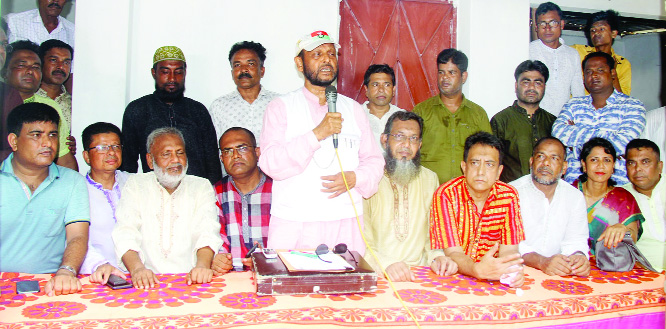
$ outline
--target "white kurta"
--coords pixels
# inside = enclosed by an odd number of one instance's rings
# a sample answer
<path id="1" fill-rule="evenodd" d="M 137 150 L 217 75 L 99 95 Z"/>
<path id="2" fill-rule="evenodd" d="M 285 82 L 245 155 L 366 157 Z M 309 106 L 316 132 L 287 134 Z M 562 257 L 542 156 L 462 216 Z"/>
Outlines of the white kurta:
<path id="1" fill-rule="evenodd" d="M 636 244 L 639 249 L 648 260 L 653 267 L 659 271 L 666 269 L 666 181 L 663 176 L 654 188 L 650 197 L 638 192 L 631 183 L 622 186 L 633 195 L 637 202 L 645 219 L 642 224 L 643 232 Z"/>
<path id="2" fill-rule="evenodd" d="M 188 273 L 196 264 L 196 254 L 199 248 L 209 247 L 215 252 L 222 246 L 214 189 L 207 179 L 186 175 L 176 190 L 171 195 L 158 183 L 154 172 L 132 175 L 126 183 L 116 212 L 117 222 L 112 234 L 119 264 L 123 264 L 120 257 L 130 250 L 138 252 L 141 260 L 147 268 L 157 273 Z"/>

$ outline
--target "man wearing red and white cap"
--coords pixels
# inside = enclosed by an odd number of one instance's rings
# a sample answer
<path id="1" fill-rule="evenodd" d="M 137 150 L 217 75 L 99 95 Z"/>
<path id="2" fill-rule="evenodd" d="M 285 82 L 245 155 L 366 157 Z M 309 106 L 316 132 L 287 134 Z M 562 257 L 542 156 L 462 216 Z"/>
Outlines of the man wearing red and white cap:
<path id="1" fill-rule="evenodd" d="M 337 79 L 337 51 L 340 47 L 325 31 L 315 31 L 300 38 L 297 44 L 295 62 L 298 69 L 305 77 L 304 87 L 273 100 L 266 109 L 260 141 L 262 147 L 259 164 L 262 170 L 274 180 L 270 223 L 268 235 L 268 247 L 279 249 L 313 249 L 322 242 L 331 247 L 339 243 L 346 243 L 350 250 L 356 250 L 363 254 L 365 248 L 359 228 L 362 223 L 362 197 L 368 198 L 375 193 L 383 173 L 384 161 L 370 128 L 368 120 L 360 104 L 342 94 L 337 96 L 336 113 L 329 113 L 324 89 Z M 337 151 L 340 161 L 339 165 L 333 143 L 333 134 L 338 134 L 339 144 Z M 341 172 L 341 165 L 354 201 L 348 196 Z M 360 224 L 357 224 L 355 209 L 360 217 Z"/>

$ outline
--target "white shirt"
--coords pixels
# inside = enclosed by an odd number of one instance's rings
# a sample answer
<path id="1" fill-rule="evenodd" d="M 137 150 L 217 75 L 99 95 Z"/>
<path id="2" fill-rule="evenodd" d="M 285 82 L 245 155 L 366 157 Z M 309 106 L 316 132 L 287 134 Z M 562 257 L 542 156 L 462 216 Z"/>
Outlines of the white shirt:
<path id="1" fill-rule="evenodd" d="M 384 132 L 386 124 L 390 116 L 395 113 L 399 111 L 405 111 L 392 104 L 389 104 L 389 110 L 380 118 L 370 113 L 370 109 L 368 108 L 369 100 L 362 104 L 369 121 L 372 132 L 381 150 L 383 147 L 380 141 L 381 134 Z"/>
<path id="2" fill-rule="evenodd" d="M 46 29 L 37 8 L 26 12 L 7 14 L 5 18 L 8 26 L 8 30 L 7 34 L 9 43 L 19 40 L 29 40 L 38 44 L 50 39 L 58 39 L 68 44 L 74 48 L 74 24 L 61 16 L 58 16 L 59 25 L 50 33 Z"/>
<path id="3" fill-rule="evenodd" d="M 539 105 L 544 109 L 557 117 L 563 105 L 572 97 L 585 96 L 585 91 L 582 74 L 581 61 L 578 52 L 573 48 L 565 45 L 564 40 L 560 38 L 561 46 L 556 49 L 553 49 L 547 46 L 539 39 L 532 41 L 529 46 L 529 58 L 532 60 L 538 60 L 542 62 L 547 66 L 549 73 L 549 77 L 546 86 L 545 94 Z"/>
<path id="4" fill-rule="evenodd" d="M 117 223 L 112 233 L 118 264 L 122 264 L 121 257 L 129 250 L 137 251 L 145 267 L 157 273 L 188 273 L 196 264 L 196 254 L 199 249 L 209 247 L 215 252 L 219 250 L 222 244 L 214 189 L 208 180 L 187 174 L 174 192 L 170 194 L 158 182 L 154 172 L 132 175 L 127 181 L 122 191 L 122 196 L 116 211 Z"/>
<path id="5" fill-rule="evenodd" d="M 661 107 L 656 109 L 651 110 L 646 113 L 646 124 L 645 129 L 641 135 L 641 138 L 650 140 L 657 144 L 660 150 L 660 161 L 666 161 L 666 107 Z M 666 174 L 666 166 L 664 166 L 664 171 Z"/>
<path id="6" fill-rule="evenodd" d="M 645 220 L 642 224 L 643 232 L 636 244 L 639 249 L 648 260 L 653 267 L 659 271 L 666 269 L 666 180 L 662 174 L 662 177 L 651 193 L 651 198 L 635 190 L 634 186 L 630 183 L 622 186 L 632 194 L 637 202 Z"/>
<path id="7" fill-rule="evenodd" d="M 258 144 L 263 122 L 264 114 L 267 104 L 280 94 L 268 90 L 262 86 L 259 95 L 251 104 L 244 100 L 236 88 L 230 93 L 216 99 L 210 106 L 209 111 L 215 128 L 218 142 L 224 132 L 231 127 L 242 127 L 250 130 L 254 134 Z"/>
<path id="8" fill-rule="evenodd" d="M 526 239 L 519 244 L 519 251 L 521 255 L 533 252 L 545 257 L 549 257 L 557 254 L 570 255 L 578 251 L 583 252 L 587 257 L 589 250 L 588 244 L 589 232 L 587 217 L 587 210 L 584 195 L 577 189 L 563 180 L 558 180 L 556 189 L 551 202 L 546 197 L 533 183 L 531 175 L 527 174 L 511 183 L 518 191 L 525 236 Z"/>

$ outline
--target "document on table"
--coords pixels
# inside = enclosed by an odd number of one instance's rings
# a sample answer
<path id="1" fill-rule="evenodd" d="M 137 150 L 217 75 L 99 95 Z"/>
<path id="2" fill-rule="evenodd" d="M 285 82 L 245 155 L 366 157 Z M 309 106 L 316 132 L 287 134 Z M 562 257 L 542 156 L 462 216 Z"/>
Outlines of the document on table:
<path id="1" fill-rule="evenodd" d="M 354 267 L 352 266 L 338 254 L 330 253 L 320 255 L 321 259 L 312 251 L 278 251 L 279 256 L 289 271 L 301 271 L 324 272 L 340 272 L 353 271 Z M 326 260 L 331 262 L 326 262 L 320 259 Z"/>

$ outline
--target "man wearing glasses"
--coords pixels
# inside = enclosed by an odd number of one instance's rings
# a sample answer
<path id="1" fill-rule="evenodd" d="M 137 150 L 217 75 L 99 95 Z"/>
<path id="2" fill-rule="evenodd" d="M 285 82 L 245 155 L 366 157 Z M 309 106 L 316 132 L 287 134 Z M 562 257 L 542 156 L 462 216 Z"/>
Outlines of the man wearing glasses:
<path id="1" fill-rule="evenodd" d="M 129 176 L 127 172 L 118 170 L 122 162 L 121 130 L 111 123 L 97 122 L 86 127 L 81 135 L 84 148 L 82 153 L 84 161 L 90 166 L 90 170 L 86 175 L 86 179 L 90 204 L 91 222 L 95 223 L 90 227 L 88 252 L 79 272 L 85 274 L 93 274 L 89 277 L 92 282 L 106 283 L 110 274 L 114 274 L 125 278 L 124 274 L 118 269 L 114 246 L 111 236 L 116 220 L 115 211 L 118 205 L 123 187 Z"/>
<path id="2" fill-rule="evenodd" d="M 217 200 L 218 216 L 221 226 L 222 247 L 214 259 L 212 266 L 215 275 L 223 274 L 232 270 L 241 271 L 252 267 L 251 259 L 245 257 L 254 244 L 266 246 L 270 216 L 273 180 L 262 172 L 257 165 L 260 152 L 260 148 L 256 146 L 256 139 L 254 134 L 248 129 L 240 127 L 233 127 L 226 130 L 222 135 L 219 142 L 221 154 L 220 158 L 228 175 L 214 186 Z"/>
<path id="3" fill-rule="evenodd" d="M 531 42 L 529 48 L 529 56 L 531 60 L 539 60 L 546 65 L 550 73 L 547 90 L 539 106 L 552 114 L 557 116 L 566 102 L 572 97 L 585 95 L 579 57 L 576 50 L 564 44 L 561 33 L 565 23 L 562 17 L 562 12 L 558 5 L 551 2 L 547 2 L 539 5 L 535 13 L 534 25 L 538 39 Z"/>

